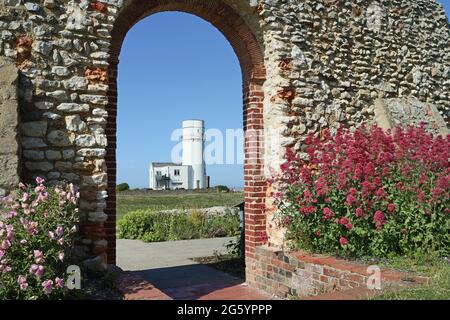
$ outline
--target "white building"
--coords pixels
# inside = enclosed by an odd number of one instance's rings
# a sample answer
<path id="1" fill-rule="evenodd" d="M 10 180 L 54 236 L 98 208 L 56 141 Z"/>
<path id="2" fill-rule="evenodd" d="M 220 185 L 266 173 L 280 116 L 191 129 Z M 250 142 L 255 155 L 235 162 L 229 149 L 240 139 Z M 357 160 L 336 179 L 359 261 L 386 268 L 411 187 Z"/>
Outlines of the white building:
<path id="1" fill-rule="evenodd" d="M 204 120 L 187 120 L 183 121 L 182 164 L 170 163 L 161 163 L 155 162 L 150 165 L 149 178 L 150 182 L 149 187 L 155 190 L 182 189 L 202 189 L 209 188 L 209 178 L 206 174 L 206 167 L 204 159 L 204 146 L 205 142 L 204 135 Z"/>

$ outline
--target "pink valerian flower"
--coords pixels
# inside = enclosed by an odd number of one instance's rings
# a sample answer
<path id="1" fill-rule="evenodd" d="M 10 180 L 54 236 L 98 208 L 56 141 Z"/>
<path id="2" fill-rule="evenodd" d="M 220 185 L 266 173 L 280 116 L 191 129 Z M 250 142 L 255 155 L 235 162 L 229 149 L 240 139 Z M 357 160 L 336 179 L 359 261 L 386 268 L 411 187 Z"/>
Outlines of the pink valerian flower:
<path id="1" fill-rule="evenodd" d="M 64 260 L 65 255 L 64 252 L 61 252 L 58 254 L 58 258 L 62 263 Z"/>
<path id="2" fill-rule="evenodd" d="M 27 278 L 25 276 L 21 275 L 20 274 L 17 280 L 18 285 L 19 283 L 20 290 L 24 291 L 25 290 L 28 288 Z"/>
<path id="3" fill-rule="evenodd" d="M 360 207 L 358 207 L 355 212 L 355 216 L 358 217 L 364 217 L 365 215 L 363 209 Z"/>
<path id="4" fill-rule="evenodd" d="M 42 265 L 38 265 L 34 264 L 30 267 L 29 272 L 39 278 L 41 278 L 43 275 L 45 271 L 44 267 Z"/>
<path id="5" fill-rule="evenodd" d="M 344 247 L 345 246 L 348 244 L 348 240 L 344 237 L 341 237 L 339 240 L 340 245 Z"/>
<path id="6" fill-rule="evenodd" d="M 381 228 L 385 223 L 386 225 L 385 215 L 379 210 L 377 211 L 376 211 L 374 215 L 373 222 L 375 223 L 377 230 L 381 229 Z"/>
<path id="7" fill-rule="evenodd" d="M 319 230 L 318 229 L 315 233 L 316 237 L 320 237 L 321 235 L 321 231 Z"/>
<path id="8" fill-rule="evenodd" d="M 328 220 L 332 218 L 335 214 L 330 208 L 326 207 L 324 208 L 323 209 L 323 218 L 326 220 Z"/>
<path id="9" fill-rule="evenodd" d="M 387 195 L 386 191 L 382 188 L 379 188 L 375 193 L 376 196 L 380 199 L 385 198 Z"/>
<path id="10" fill-rule="evenodd" d="M 345 205 L 346 204 L 347 206 L 351 206 L 358 201 L 357 200 L 352 194 L 349 194 L 346 199 Z"/>
<path id="11" fill-rule="evenodd" d="M 4 250 L 0 250 L 0 261 L 5 255 L 6 254 Z"/>
<path id="12" fill-rule="evenodd" d="M 345 225 L 349 223 L 349 219 L 347 217 L 344 217 L 340 218 L 339 222 L 340 224 Z"/>
<path id="13" fill-rule="evenodd" d="M 314 206 L 310 205 L 311 206 L 303 206 L 300 208 L 300 212 L 305 215 L 307 216 L 316 212 L 317 210 L 318 209 Z"/>
<path id="14" fill-rule="evenodd" d="M 62 246 L 63 244 L 64 246 L 65 241 L 62 237 L 61 239 L 59 239 L 58 238 L 57 243 Z"/>
<path id="15" fill-rule="evenodd" d="M 419 203 L 423 203 L 426 202 L 426 196 L 424 192 L 424 191 L 421 190 L 421 192 L 420 190 L 417 196 L 417 199 Z"/>
<path id="16" fill-rule="evenodd" d="M 396 208 L 395 204 L 391 203 L 390 202 L 387 206 L 387 211 L 390 213 L 394 213 L 396 209 Z"/>
<path id="17" fill-rule="evenodd" d="M 38 264 L 43 262 L 44 260 L 44 256 L 42 252 L 43 251 L 38 250 L 34 250 L 33 255 L 34 253 L 35 262 L 38 263 Z"/>
<path id="18" fill-rule="evenodd" d="M 432 191 L 432 195 L 433 199 L 435 199 L 439 198 L 441 194 L 442 194 L 444 190 L 441 188 L 437 187 Z"/>
<path id="19" fill-rule="evenodd" d="M 57 238 L 56 237 L 54 233 L 55 232 L 49 231 L 48 234 L 49 238 L 53 240 Z"/>
<path id="20" fill-rule="evenodd" d="M 51 293 L 53 290 L 53 281 L 51 280 L 47 280 L 43 282 L 42 281 L 42 285 L 41 283 L 43 290 L 43 292 L 47 295 L 51 294 Z"/>
<path id="21" fill-rule="evenodd" d="M 55 286 L 58 288 L 64 288 L 64 280 L 58 277 L 56 277 L 55 280 Z"/>

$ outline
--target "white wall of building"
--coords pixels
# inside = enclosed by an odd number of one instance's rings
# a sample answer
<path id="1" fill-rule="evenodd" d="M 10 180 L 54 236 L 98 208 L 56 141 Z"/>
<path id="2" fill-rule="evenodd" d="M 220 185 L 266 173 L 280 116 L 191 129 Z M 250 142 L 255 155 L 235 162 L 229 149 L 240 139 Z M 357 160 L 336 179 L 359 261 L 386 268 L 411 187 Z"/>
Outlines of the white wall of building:
<path id="1" fill-rule="evenodd" d="M 182 154 L 182 164 L 166 163 L 151 163 L 149 173 L 149 188 L 156 190 L 171 189 L 204 189 L 209 187 L 208 182 L 208 178 L 206 175 L 206 165 L 204 159 L 205 131 L 203 120 L 185 120 L 182 125 L 183 129 Z M 166 179 L 162 179 L 165 175 Z"/>
<path id="2" fill-rule="evenodd" d="M 205 145 L 204 133 L 205 133 L 203 120 L 187 120 L 182 123 L 183 129 L 183 139 L 182 164 L 191 167 L 192 178 L 189 184 L 189 189 L 203 189 L 207 187 L 206 168 L 204 157 L 204 143 Z"/>
<path id="3" fill-rule="evenodd" d="M 149 188 L 156 190 L 161 190 L 166 188 L 171 189 L 189 189 L 190 173 L 190 167 L 181 165 L 154 166 L 151 163 L 149 173 L 150 171 L 149 182 L 150 180 Z M 168 177 L 167 184 L 163 183 L 161 179 L 164 176 Z"/>

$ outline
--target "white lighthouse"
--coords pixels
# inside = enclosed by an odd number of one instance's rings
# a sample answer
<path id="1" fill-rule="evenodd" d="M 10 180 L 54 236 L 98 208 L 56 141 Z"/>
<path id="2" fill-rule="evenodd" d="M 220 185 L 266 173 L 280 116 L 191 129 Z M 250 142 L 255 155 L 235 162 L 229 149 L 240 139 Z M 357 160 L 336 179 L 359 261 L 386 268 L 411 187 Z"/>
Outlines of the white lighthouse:
<path id="1" fill-rule="evenodd" d="M 196 189 L 204 189 L 210 187 L 210 180 L 206 173 L 206 168 L 204 158 L 205 134 L 205 125 L 203 120 L 187 120 L 182 122 L 182 163 L 164 162 L 153 162 L 150 164 L 149 177 L 149 188 L 156 190 Z"/>
<path id="2" fill-rule="evenodd" d="M 189 189 L 203 189 L 207 187 L 206 168 L 204 158 L 204 147 L 205 143 L 204 134 L 204 120 L 187 120 L 182 123 L 183 131 L 183 142 L 182 161 L 182 165 L 190 168 L 190 183 Z"/>

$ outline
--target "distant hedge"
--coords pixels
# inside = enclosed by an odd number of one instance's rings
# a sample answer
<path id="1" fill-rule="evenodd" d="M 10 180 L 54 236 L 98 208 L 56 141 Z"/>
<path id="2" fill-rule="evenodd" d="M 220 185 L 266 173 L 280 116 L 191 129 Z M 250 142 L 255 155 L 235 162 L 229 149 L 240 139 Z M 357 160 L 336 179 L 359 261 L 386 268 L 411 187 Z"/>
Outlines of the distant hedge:
<path id="1" fill-rule="evenodd" d="M 238 213 L 230 213 L 219 215 L 208 215 L 198 211 L 188 214 L 183 212 L 171 213 L 163 212 L 152 210 L 136 210 L 128 213 L 118 221 L 118 237 L 124 239 L 134 239 L 141 240 L 145 242 L 156 242 L 182 240 L 234 236 L 238 235 L 240 231 L 240 219 Z"/>
<path id="2" fill-rule="evenodd" d="M 116 187 L 116 190 L 119 191 L 125 191 L 130 190 L 130 186 L 126 183 L 120 183 L 122 184 L 118 184 Z"/>
<path id="3" fill-rule="evenodd" d="M 219 185 L 214 188 L 219 192 L 230 192 L 230 190 L 227 186 L 223 185 Z"/>

